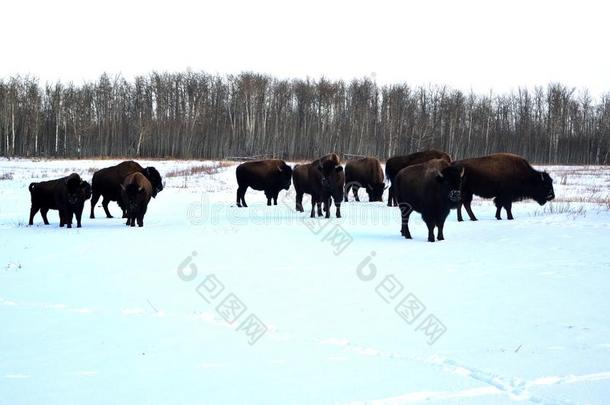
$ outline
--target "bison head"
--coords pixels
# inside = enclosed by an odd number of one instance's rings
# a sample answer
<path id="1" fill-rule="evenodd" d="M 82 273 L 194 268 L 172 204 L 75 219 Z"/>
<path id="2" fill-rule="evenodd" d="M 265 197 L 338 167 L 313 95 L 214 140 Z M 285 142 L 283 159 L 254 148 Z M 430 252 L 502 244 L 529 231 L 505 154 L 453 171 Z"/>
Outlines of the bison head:
<path id="1" fill-rule="evenodd" d="M 533 195 L 533 199 L 541 205 L 543 205 L 547 202 L 553 200 L 555 197 L 553 185 L 553 180 L 547 172 L 538 172 L 534 179 Z"/>
<path id="2" fill-rule="evenodd" d="M 292 168 L 288 165 L 284 163 L 277 167 L 280 174 L 280 184 L 283 189 L 288 190 L 289 190 L 291 184 L 292 174 Z"/>
<path id="3" fill-rule="evenodd" d="M 372 202 L 383 201 L 382 197 L 385 189 L 385 183 L 378 183 L 376 184 L 367 184 L 366 189 L 367 193 L 369 197 L 369 201 Z"/>
<path id="4" fill-rule="evenodd" d="M 66 190 L 66 199 L 68 203 L 73 206 L 85 201 L 91 197 L 91 187 L 89 183 L 83 180 L 76 174 L 72 174 L 65 180 Z"/>
<path id="5" fill-rule="evenodd" d="M 87 200 L 91 198 L 92 192 L 91 184 L 86 181 L 81 181 L 80 187 L 81 191 L 81 194 L 83 201 Z"/>
<path id="6" fill-rule="evenodd" d="M 448 166 L 441 171 L 436 175 L 436 179 L 441 187 L 441 195 L 448 200 L 449 204 L 452 208 L 456 208 L 461 200 L 461 190 L 462 180 L 464 173 L 464 168 L 459 166 Z"/>
<path id="7" fill-rule="evenodd" d="M 336 201 L 342 201 L 345 182 L 345 175 L 342 166 L 333 160 L 328 160 L 317 166 L 322 175 L 321 181 L 323 190 L 327 193 L 333 196 Z"/>
<path id="8" fill-rule="evenodd" d="M 161 176 L 155 167 L 146 167 L 143 171 L 144 176 L 148 179 L 152 186 L 152 197 L 156 197 L 157 194 L 163 190 L 163 185 Z"/>

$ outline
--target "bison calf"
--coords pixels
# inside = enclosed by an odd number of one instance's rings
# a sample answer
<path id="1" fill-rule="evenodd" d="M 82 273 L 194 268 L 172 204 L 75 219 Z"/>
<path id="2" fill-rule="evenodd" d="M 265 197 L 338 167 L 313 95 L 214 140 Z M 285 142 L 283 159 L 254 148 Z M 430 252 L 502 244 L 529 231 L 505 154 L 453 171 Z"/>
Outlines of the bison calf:
<path id="1" fill-rule="evenodd" d="M 94 173 L 92 181 L 92 194 L 90 218 L 94 218 L 94 209 L 100 197 L 103 197 L 102 204 L 104 210 L 107 218 L 112 218 L 108 208 L 109 201 L 117 201 L 123 212 L 123 217 L 125 217 L 125 210 L 122 204 L 122 190 L 121 186 L 127 176 L 133 173 L 141 173 L 148 179 L 152 186 L 152 197 L 156 197 L 159 192 L 163 190 L 162 178 L 158 171 L 153 167 L 148 167 L 144 168 L 135 161 L 125 161 L 117 165 L 110 167 L 101 169 Z"/>
<path id="2" fill-rule="evenodd" d="M 240 164 L 236 169 L 236 177 L 238 185 L 236 202 L 238 207 L 247 207 L 245 199 L 245 194 L 248 187 L 258 190 L 263 190 L 267 199 L 267 205 L 270 206 L 273 199 L 273 204 L 277 206 L 277 198 L 280 190 L 284 189 L 287 190 L 290 188 L 292 175 L 292 168 L 282 160 L 276 159 L 270 159 L 271 160 L 251 161 Z"/>
<path id="3" fill-rule="evenodd" d="M 452 158 L 447 153 L 435 150 L 427 150 L 425 151 L 416 152 L 405 156 L 396 156 L 387 160 L 385 170 L 386 177 L 390 182 L 391 184 L 388 191 L 388 206 L 397 205 L 397 202 L 394 190 L 394 180 L 399 171 L 406 167 L 413 165 L 422 163 L 434 159 L 442 159 L 450 163 Z"/>
<path id="4" fill-rule="evenodd" d="M 136 220 L 140 228 L 144 225 L 143 221 L 145 213 L 146 213 L 148 204 L 152 196 L 153 188 L 149 180 L 142 174 L 135 172 L 127 176 L 121 185 L 123 205 L 126 213 L 127 220 L 126 224 L 134 228 Z"/>
<path id="5" fill-rule="evenodd" d="M 348 194 L 351 187 L 355 200 L 359 201 L 358 191 L 360 187 L 364 187 L 369 197 L 370 202 L 384 201 L 382 198 L 385 187 L 383 170 L 381 164 L 377 158 L 369 157 L 348 161 L 345 167 L 345 184 L 346 182 L 344 201 L 348 202 Z"/>
<path id="6" fill-rule="evenodd" d="M 89 183 L 81 179 L 78 174 L 72 173 L 71 175 L 56 180 L 34 183 L 29 184 L 29 190 L 31 194 L 31 207 L 30 212 L 29 225 L 33 225 L 33 219 L 39 209 L 45 225 L 49 224 L 47 216 L 49 209 L 58 210 L 60 219 L 60 227 L 66 226 L 71 229 L 73 215 L 76 216 L 77 224 L 77 228 L 81 227 L 82 212 L 84 207 L 84 202 L 91 197 L 91 187 Z"/>
<path id="7" fill-rule="evenodd" d="M 494 203 L 496 207 L 496 219 L 501 220 L 501 208 L 505 209 L 509 220 L 513 220 L 512 209 L 512 203 L 518 201 L 530 198 L 542 205 L 554 198 L 553 182 L 548 173 L 537 171 L 531 167 L 528 161 L 519 156 L 506 153 L 499 153 L 483 157 L 460 160 L 453 163 L 465 169 L 465 173 L 462 186 L 462 203 L 458 206 L 457 215 L 458 221 L 462 221 L 461 205 L 463 204 L 471 220 L 477 220 L 470 206 L 474 195 L 486 198 L 494 198 Z"/>
<path id="8" fill-rule="evenodd" d="M 401 170 L 395 178 L 396 195 L 401 212 L 402 220 L 401 234 L 408 239 L 412 239 L 408 225 L 409 217 L 413 210 L 420 213 L 428 228 L 428 242 L 435 242 L 434 227 L 438 228 L 437 240 L 444 240 L 443 229 L 445 221 L 451 209 L 457 207 L 460 201 L 460 195 L 461 181 L 464 174 L 464 169 L 457 166 L 452 166 L 444 159 L 435 159 L 427 162 L 407 167 Z"/>

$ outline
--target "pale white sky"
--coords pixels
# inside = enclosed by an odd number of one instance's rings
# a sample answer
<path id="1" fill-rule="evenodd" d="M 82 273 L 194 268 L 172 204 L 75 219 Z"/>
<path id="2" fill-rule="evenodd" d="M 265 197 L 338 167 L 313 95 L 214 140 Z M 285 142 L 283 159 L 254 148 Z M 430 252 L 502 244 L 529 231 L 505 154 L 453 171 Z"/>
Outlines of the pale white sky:
<path id="1" fill-rule="evenodd" d="M 280 77 L 320 77 L 351 79 L 375 73 L 380 83 L 405 82 L 412 84 L 445 84 L 464 90 L 504 92 L 520 86 L 544 85 L 555 80 L 578 88 L 589 88 L 594 96 L 610 91 L 609 8 L 604 1 L 495 1 L 491 0 L 373 1 L 213 1 L 74 1 L 66 0 L 44 1 L 21 0 L 2 3 L 0 78 L 15 74 L 33 74 L 43 80 L 81 81 L 96 79 L 102 72 L 119 73 L 128 78 L 154 70 L 183 71 L 188 67 L 213 73 L 237 73 L 244 70 L 268 73 Z"/>

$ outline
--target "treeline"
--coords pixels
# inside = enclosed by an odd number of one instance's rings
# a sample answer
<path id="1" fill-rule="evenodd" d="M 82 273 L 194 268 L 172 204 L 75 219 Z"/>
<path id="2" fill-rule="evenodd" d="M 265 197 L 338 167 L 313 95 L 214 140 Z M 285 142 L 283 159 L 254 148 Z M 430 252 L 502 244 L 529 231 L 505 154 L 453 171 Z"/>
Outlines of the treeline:
<path id="1" fill-rule="evenodd" d="M 93 157 L 160 157 L 220 159 L 230 156 L 268 155 L 288 159 L 308 159 L 331 151 L 374 156 L 382 159 L 427 148 L 443 149 L 455 157 L 476 156 L 501 151 L 513 152 L 539 163 L 608 164 L 610 147 L 610 93 L 595 101 L 586 93 L 558 84 L 501 95 L 468 94 L 442 86 L 413 87 L 403 84 L 381 86 L 367 78 L 350 82 L 325 80 L 279 80 L 266 75 L 246 73 L 228 76 L 187 72 L 183 73 L 154 73 L 129 80 L 104 74 L 95 82 L 41 84 L 36 78 L 19 76 L 0 80 L 0 156 Z"/>

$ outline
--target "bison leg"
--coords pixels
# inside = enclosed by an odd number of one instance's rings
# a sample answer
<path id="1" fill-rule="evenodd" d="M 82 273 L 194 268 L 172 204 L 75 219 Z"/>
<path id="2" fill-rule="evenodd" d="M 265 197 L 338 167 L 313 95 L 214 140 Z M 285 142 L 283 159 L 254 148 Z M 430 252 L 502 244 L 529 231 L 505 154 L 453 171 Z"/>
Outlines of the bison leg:
<path id="1" fill-rule="evenodd" d="M 77 228 L 81 228 L 81 224 L 82 214 L 83 208 L 82 207 L 78 207 L 75 213 L 75 215 L 77 223 Z"/>
<path id="2" fill-rule="evenodd" d="M 354 185 L 352 187 L 352 192 L 354 196 L 355 200 L 355 201 L 360 202 L 358 194 L 359 188 L 358 186 Z"/>
<path id="3" fill-rule="evenodd" d="M 443 227 L 444 229 L 444 221 L 443 219 L 439 219 L 436 224 L 437 228 L 437 240 L 441 241 L 444 240 Z"/>
<path id="4" fill-rule="evenodd" d="M 330 197 L 326 197 L 323 202 L 324 206 L 325 218 L 330 218 L 330 211 L 331 199 Z"/>
<path id="5" fill-rule="evenodd" d="M 238 207 L 247 207 L 244 197 L 245 197 L 245 194 L 247 187 L 243 187 L 239 186 L 237 190 L 237 197 L 236 202 Z"/>
<path id="6" fill-rule="evenodd" d="M 278 191 L 272 191 L 269 195 L 273 201 L 273 205 L 277 205 L 277 196 L 281 193 Z"/>
<path id="7" fill-rule="evenodd" d="M 496 212 L 495 216 L 497 220 L 501 220 L 501 211 L 503 204 L 503 203 L 497 196 L 493 201 L 496 207 Z"/>
<path id="8" fill-rule="evenodd" d="M 109 202 L 110 204 L 110 200 L 105 197 L 103 197 L 102 205 L 108 219 L 109 218 L 113 218 L 113 217 L 110 213 L 108 207 Z"/>
<path id="9" fill-rule="evenodd" d="M 311 218 L 315 218 L 315 214 L 317 203 L 317 198 L 313 195 L 312 194 L 311 201 L 311 212 L 310 216 Z M 318 209 L 319 211 L 319 206 Z"/>
<path id="10" fill-rule="evenodd" d="M 474 214 L 471 207 L 471 203 L 474 196 L 470 193 L 463 193 L 462 196 L 462 203 L 466 211 L 469 216 L 470 220 L 474 221 L 478 221 Z M 459 206 L 458 208 L 458 220 L 459 222 L 461 215 L 461 211 Z"/>
<path id="11" fill-rule="evenodd" d="M 388 190 L 388 202 L 387 206 L 390 207 L 391 207 L 396 204 L 394 204 L 394 192 L 393 187 L 391 184 Z"/>
<path id="12" fill-rule="evenodd" d="M 117 202 L 122 211 L 122 218 L 127 218 L 127 212 L 124 204 L 120 198 Z"/>
<path id="13" fill-rule="evenodd" d="M 435 242 L 434 230 L 435 226 L 434 222 L 430 221 L 426 221 L 426 224 L 428 228 L 428 241 L 431 242 Z"/>
<path id="14" fill-rule="evenodd" d="M 402 206 L 399 206 L 401 213 L 402 222 L 401 231 L 401 235 L 408 239 L 412 239 L 412 237 L 409 230 L 408 223 L 410 215 L 412 211 L 413 210 L 409 207 L 411 206 L 404 205 L 400 205 Z"/>
<path id="15" fill-rule="evenodd" d="M 93 190 L 92 195 L 91 202 L 90 200 L 91 205 L 91 209 L 90 218 L 93 219 L 95 218 L 94 211 L 94 209 L 100 197 L 100 194 L 95 190 Z"/>
<path id="16" fill-rule="evenodd" d="M 345 185 L 344 196 L 344 202 L 348 202 L 348 196 L 350 189 L 352 186 L 351 182 Z"/>
<path id="17" fill-rule="evenodd" d="M 41 208 L 41 215 L 43 219 L 45 225 L 49 225 L 49 220 L 48 222 L 47 214 L 49 210 L 48 208 Z"/>
<path id="18" fill-rule="evenodd" d="M 298 193 L 297 191 L 296 198 L 296 211 L 299 212 L 304 212 L 303 205 L 302 206 L 303 193 Z"/>
<path id="19" fill-rule="evenodd" d="M 436 223 L 436 219 L 434 215 L 430 216 L 422 213 L 422 218 L 424 221 L 428 229 L 428 241 L 431 242 L 435 242 L 434 227 L 435 229 Z"/>
<path id="20" fill-rule="evenodd" d="M 70 210 L 66 210 L 64 216 L 65 214 L 64 220 L 67 226 L 67 228 L 72 228 L 72 224 L 73 212 Z"/>
<path id="21" fill-rule="evenodd" d="M 264 192 L 267 199 L 267 206 L 271 206 L 272 204 L 272 200 L 273 196 L 271 192 L 267 191 Z"/>
<path id="22" fill-rule="evenodd" d="M 334 201 L 336 209 L 336 218 L 341 218 L 341 213 L 340 209 L 341 203 L 342 200 L 340 199 Z"/>
<path id="23" fill-rule="evenodd" d="M 147 206 L 143 206 L 138 215 L 137 219 L 138 225 L 139 227 L 143 227 L 144 223 L 143 221 L 145 214 L 147 210 Z"/>
<path id="24" fill-rule="evenodd" d="M 246 187 L 242 187 L 240 186 L 237 191 L 237 206 L 240 207 L 247 207 L 247 205 L 245 201 L 245 194 L 247 189 L 247 185 Z"/>
<path id="25" fill-rule="evenodd" d="M 29 224 L 30 226 L 33 225 L 33 219 L 36 213 L 37 213 L 39 209 L 40 208 L 32 204 L 30 211 Z"/>
<path id="26" fill-rule="evenodd" d="M 503 206 L 507 213 L 507 219 L 509 220 L 513 220 L 514 218 L 512 214 L 512 201 L 508 200 L 503 205 Z"/>
<path id="27" fill-rule="evenodd" d="M 316 200 L 317 209 L 317 213 L 318 217 L 321 217 L 323 215 L 322 210 L 322 202 L 318 197 Z"/>

